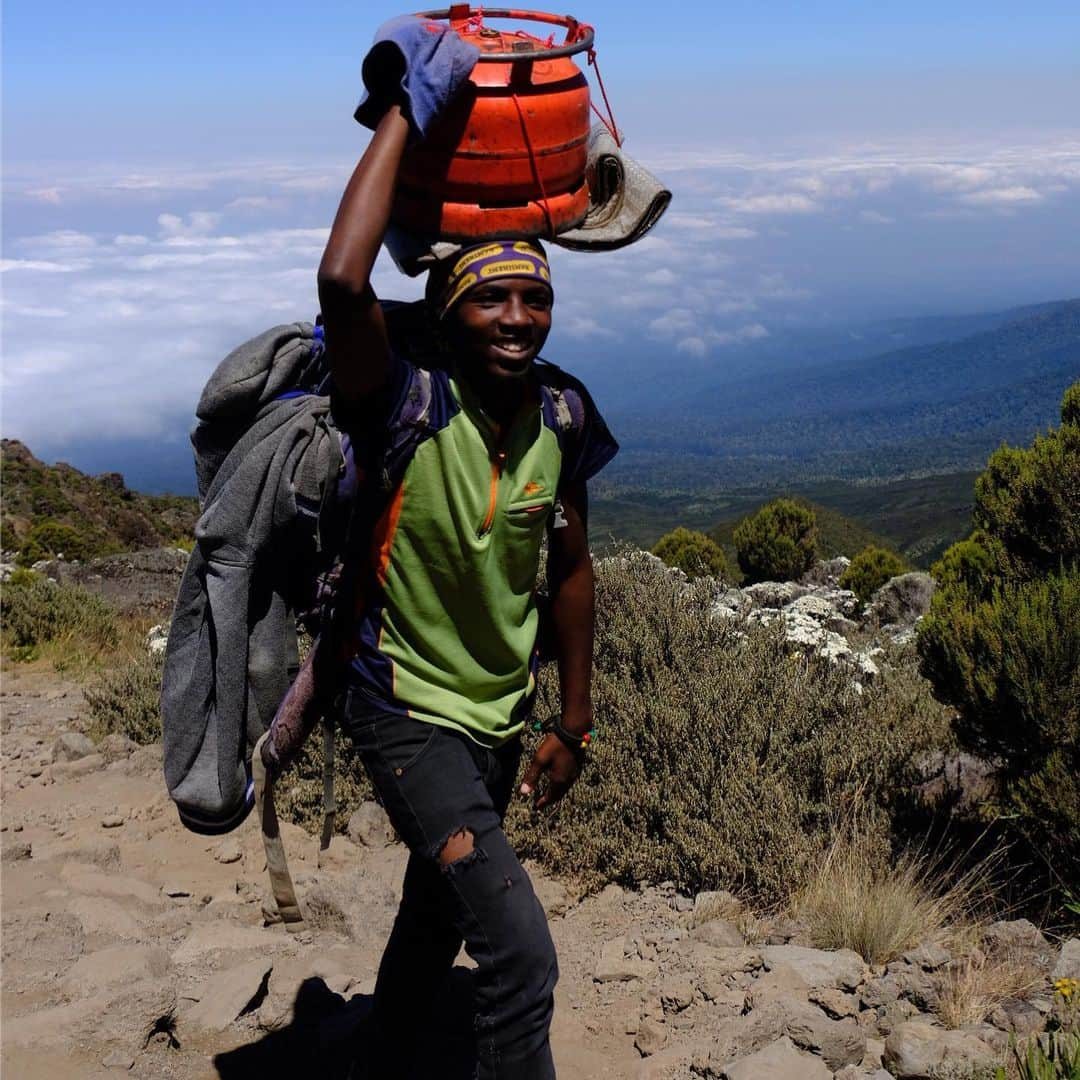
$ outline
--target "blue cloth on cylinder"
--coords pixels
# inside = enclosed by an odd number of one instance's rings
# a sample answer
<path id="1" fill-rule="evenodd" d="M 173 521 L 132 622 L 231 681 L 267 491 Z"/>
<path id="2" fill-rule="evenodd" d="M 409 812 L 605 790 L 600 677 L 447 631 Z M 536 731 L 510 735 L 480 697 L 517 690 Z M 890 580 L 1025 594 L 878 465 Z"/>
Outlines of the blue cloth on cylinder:
<path id="1" fill-rule="evenodd" d="M 373 45 L 364 60 L 362 71 L 366 92 L 353 115 L 358 122 L 374 130 L 391 104 L 401 102 L 412 127 L 413 138 L 422 138 L 436 118 L 467 80 L 481 52 L 445 25 L 412 15 L 393 17 L 376 31 Z"/>

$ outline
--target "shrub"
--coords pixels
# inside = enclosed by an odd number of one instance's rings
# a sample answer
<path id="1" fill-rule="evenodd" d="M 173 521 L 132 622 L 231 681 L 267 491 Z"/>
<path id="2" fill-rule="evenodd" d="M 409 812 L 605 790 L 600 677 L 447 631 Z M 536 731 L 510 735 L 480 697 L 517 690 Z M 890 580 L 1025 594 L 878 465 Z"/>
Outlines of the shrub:
<path id="1" fill-rule="evenodd" d="M 1004 817 L 1014 823 L 1065 883 L 1080 876 L 1080 680 L 1080 428 L 1075 421 L 1079 383 L 1066 394 L 1062 428 L 1037 438 L 1028 450 L 1005 447 L 995 452 L 977 483 L 973 518 L 978 530 L 970 539 L 949 549 L 933 570 L 941 583 L 918 635 L 923 669 L 941 698 L 958 709 L 956 729 L 963 744 L 1001 767 Z"/>
<path id="2" fill-rule="evenodd" d="M 119 733 L 144 746 L 160 741 L 162 733 L 159 703 L 164 654 L 141 654 L 123 667 L 107 672 L 85 691 L 87 712 L 92 724 L 92 733 L 96 740 L 113 733 Z"/>
<path id="3" fill-rule="evenodd" d="M 92 655 L 116 646 L 121 637 L 114 609 L 98 595 L 76 586 L 58 584 L 48 579 L 34 575 L 11 580 L 6 584 L 0 597 L 0 613 L 3 625 L 3 641 L 8 651 L 22 659 L 33 658 L 42 645 L 57 643 L 81 649 L 84 655 Z"/>
<path id="4" fill-rule="evenodd" d="M 318 726 L 306 741 L 292 767 L 282 776 L 275 789 L 275 800 L 279 818 L 301 826 L 311 833 L 320 833 L 323 820 L 323 788 L 322 779 L 324 758 L 322 729 Z M 336 805 L 335 832 L 345 834 L 350 814 L 363 802 L 375 797 L 359 756 L 351 741 L 339 730 L 335 743 L 335 799 Z"/>
<path id="5" fill-rule="evenodd" d="M 875 591 L 892 578 L 905 572 L 908 568 L 907 562 L 895 553 L 871 544 L 857 554 L 839 580 L 840 587 L 854 591 L 862 603 L 867 602 Z"/>
<path id="6" fill-rule="evenodd" d="M 885 964 L 922 942 L 944 939 L 947 928 L 970 915 L 976 883 L 974 876 L 938 870 L 923 852 L 907 852 L 893 862 L 882 862 L 877 851 L 868 846 L 860 830 L 841 831 L 808 884 L 796 899 L 795 907 L 817 947 L 827 949 L 847 948 L 856 951 L 870 964 Z"/>
<path id="7" fill-rule="evenodd" d="M 821 659 L 789 655 L 779 631 L 710 617 L 714 591 L 703 581 L 680 586 L 648 559 L 630 556 L 597 563 L 597 614 L 594 681 L 597 740 L 584 775 L 554 815 L 534 815 L 526 804 L 516 803 L 508 816 L 508 831 L 519 851 L 594 888 L 609 882 L 673 881 L 686 890 L 725 888 L 776 903 L 804 884 L 827 850 L 835 821 L 842 820 L 864 790 L 874 794 L 867 814 L 869 842 L 884 856 L 890 848 L 890 825 L 914 785 L 914 759 L 947 729 L 946 716 L 908 662 L 859 695 L 849 674 Z M 541 675 L 537 713 L 541 718 L 557 710 L 556 677 L 549 667 Z"/>
<path id="8" fill-rule="evenodd" d="M 778 499 L 766 505 L 752 517 L 741 523 L 733 532 L 739 566 L 749 584 L 769 580 L 790 580 L 798 577 L 811 567 L 815 558 L 816 522 L 814 512 L 788 499 Z"/>
<path id="9" fill-rule="evenodd" d="M 51 558 L 61 554 L 68 560 L 83 560 L 97 553 L 95 547 L 84 534 L 70 525 L 49 519 L 33 526 L 20 548 L 19 555 L 20 562 L 29 565 L 41 559 Z"/>
<path id="10" fill-rule="evenodd" d="M 679 527 L 663 536 L 653 548 L 653 553 L 668 565 L 682 570 L 691 578 L 706 576 L 723 579 L 729 576 L 727 560 L 722 548 L 714 541 L 703 533 Z"/>

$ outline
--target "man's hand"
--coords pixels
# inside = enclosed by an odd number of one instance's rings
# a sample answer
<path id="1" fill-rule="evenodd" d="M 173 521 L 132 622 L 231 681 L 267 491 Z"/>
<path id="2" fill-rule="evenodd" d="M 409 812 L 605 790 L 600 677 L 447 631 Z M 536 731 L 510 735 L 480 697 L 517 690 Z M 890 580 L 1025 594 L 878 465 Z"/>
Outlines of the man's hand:
<path id="1" fill-rule="evenodd" d="M 581 767 L 573 752 L 553 733 L 548 733 L 538 747 L 527 769 L 519 790 L 522 796 L 535 795 L 535 807 L 540 809 L 555 803 L 563 797 L 580 775 Z M 541 776 L 546 777 L 547 783 L 542 793 L 537 790 Z"/>

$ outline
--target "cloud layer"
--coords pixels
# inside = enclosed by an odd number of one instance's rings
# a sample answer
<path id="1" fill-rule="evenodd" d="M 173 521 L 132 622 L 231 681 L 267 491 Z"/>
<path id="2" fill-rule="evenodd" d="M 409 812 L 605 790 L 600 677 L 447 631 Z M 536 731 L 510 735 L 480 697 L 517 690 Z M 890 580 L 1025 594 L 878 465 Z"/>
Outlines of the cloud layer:
<path id="1" fill-rule="evenodd" d="M 734 349 L 769 340 L 784 328 L 801 323 L 987 307 L 1080 293 L 1080 255 L 1062 239 L 1080 228 L 1080 136 L 1034 145 L 962 149 L 894 144 L 781 156 L 680 150 L 646 161 L 676 192 L 672 209 L 655 232 L 630 250 L 599 257 L 552 251 L 557 294 L 553 357 L 587 373 L 612 374 L 628 350 L 655 356 L 656 365 L 724 363 Z M 65 442 L 95 435 L 172 436 L 189 418 L 199 391 L 216 362 L 235 344 L 271 324 L 312 317 L 316 304 L 314 274 L 348 168 L 334 165 L 243 163 L 212 169 L 156 168 L 114 173 L 104 169 L 12 172 L 5 180 L 3 432 L 60 453 Z M 379 294 L 410 299 L 421 290 L 382 259 L 375 278 Z"/>

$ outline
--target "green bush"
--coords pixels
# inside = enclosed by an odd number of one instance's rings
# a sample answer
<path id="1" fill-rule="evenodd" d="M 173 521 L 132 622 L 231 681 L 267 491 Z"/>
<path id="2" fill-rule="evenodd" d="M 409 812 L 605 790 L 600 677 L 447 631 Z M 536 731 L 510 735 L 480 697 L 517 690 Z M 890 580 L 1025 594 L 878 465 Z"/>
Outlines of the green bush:
<path id="1" fill-rule="evenodd" d="M 733 532 L 739 566 L 749 584 L 767 580 L 792 580 L 802 575 L 814 562 L 816 551 L 816 520 L 813 511 L 787 499 L 778 499 L 766 505 L 752 517 L 741 523 Z"/>
<path id="2" fill-rule="evenodd" d="M 673 881 L 686 890 L 727 887 L 775 904 L 804 885 L 830 845 L 835 825 L 857 810 L 865 815 L 867 836 L 882 860 L 890 851 L 892 822 L 914 784 L 914 760 L 947 733 L 947 716 L 907 660 L 859 695 L 849 673 L 821 659 L 789 654 L 779 631 L 716 619 L 709 614 L 716 590 L 704 581 L 681 587 L 648 560 L 632 556 L 598 562 L 594 694 L 597 736 L 586 772 L 554 815 L 535 814 L 523 802 L 513 805 L 506 824 L 517 850 L 594 888 L 609 882 Z M 557 710 L 557 677 L 550 666 L 542 672 L 536 715 L 543 717 Z"/>
<path id="3" fill-rule="evenodd" d="M 115 610 L 98 595 L 76 586 L 58 584 L 48 579 L 32 575 L 8 581 L 0 595 L 0 614 L 3 626 L 3 643 L 10 654 L 22 659 L 32 659 L 43 644 L 67 643 L 87 656 L 116 646 L 121 638 Z"/>
<path id="4" fill-rule="evenodd" d="M 96 547 L 86 535 L 70 525 L 49 519 L 33 526 L 19 550 L 19 561 L 25 565 L 29 565 L 41 559 L 53 558 L 61 554 L 69 561 L 88 559 L 97 553 Z"/>
<path id="5" fill-rule="evenodd" d="M 141 654 L 130 663 L 121 668 L 107 672 L 84 692 L 88 715 L 92 723 L 92 733 L 96 740 L 113 733 L 119 733 L 142 745 L 148 745 L 161 740 L 162 730 L 159 704 L 164 654 Z"/>
<path id="6" fill-rule="evenodd" d="M 1002 810 L 1065 883 L 1080 876 L 1080 696 L 1080 434 L 1080 383 L 1066 393 L 1062 428 L 1036 438 L 1029 449 L 1002 448 L 993 454 L 977 483 L 973 520 L 978 530 L 970 539 L 950 548 L 932 571 L 941 583 L 918 637 L 923 670 L 942 699 L 957 708 L 956 732 L 964 745 L 998 764 L 1002 781 Z"/>
<path id="7" fill-rule="evenodd" d="M 910 567 L 900 556 L 886 549 L 870 545 L 857 554 L 839 580 L 840 587 L 853 591 L 863 603 L 869 600 L 873 593 L 892 578 L 907 571 Z"/>
<path id="8" fill-rule="evenodd" d="M 679 527 L 661 538 L 651 551 L 668 565 L 682 570 L 691 578 L 706 576 L 723 579 L 730 575 L 726 557 L 721 547 L 703 533 Z"/>

